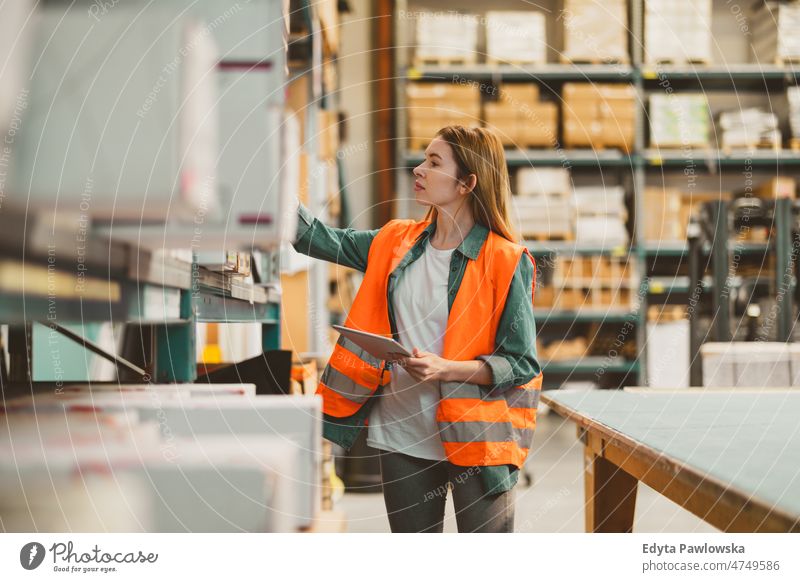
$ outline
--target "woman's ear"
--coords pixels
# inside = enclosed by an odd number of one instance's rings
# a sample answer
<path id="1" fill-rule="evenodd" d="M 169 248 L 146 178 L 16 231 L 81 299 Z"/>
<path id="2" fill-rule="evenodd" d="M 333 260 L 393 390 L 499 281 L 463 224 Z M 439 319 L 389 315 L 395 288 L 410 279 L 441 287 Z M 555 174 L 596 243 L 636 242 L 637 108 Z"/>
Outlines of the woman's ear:
<path id="1" fill-rule="evenodd" d="M 477 184 L 477 176 L 474 174 L 469 174 L 466 178 L 461 181 L 461 194 L 468 194 L 476 188 Z"/>

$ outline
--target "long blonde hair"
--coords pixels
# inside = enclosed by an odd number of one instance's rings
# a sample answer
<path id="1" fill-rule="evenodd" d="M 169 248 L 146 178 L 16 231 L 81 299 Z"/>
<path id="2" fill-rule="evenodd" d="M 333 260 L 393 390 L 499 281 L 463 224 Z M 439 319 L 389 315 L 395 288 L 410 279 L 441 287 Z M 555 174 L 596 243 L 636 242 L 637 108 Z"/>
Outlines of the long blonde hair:
<path id="1" fill-rule="evenodd" d="M 510 183 L 503 145 L 498 137 L 487 128 L 472 128 L 456 125 L 442 127 L 436 135 L 452 147 L 458 170 L 457 179 L 464 179 L 470 174 L 475 174 L 477 178 L 477 185 L 469 195 L 469 204 L 475 221 L 508 240 L 515 243 L 519 241 L 509 216 L 510 196 Z M 438 218 L 438 208 L 431 206 L 424 219 L 434 221 Z"/>

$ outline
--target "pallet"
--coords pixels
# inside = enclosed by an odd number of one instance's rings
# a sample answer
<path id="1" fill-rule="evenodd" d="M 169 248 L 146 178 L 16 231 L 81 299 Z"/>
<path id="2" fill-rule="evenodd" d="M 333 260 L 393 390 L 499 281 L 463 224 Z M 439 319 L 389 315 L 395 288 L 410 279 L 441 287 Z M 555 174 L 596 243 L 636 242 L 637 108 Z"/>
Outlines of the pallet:
<path id="1" fill-rule="evenodd" d="M 583 64 L 594 65 L 629 65 L 631 61 L 627 58 L 614 58 L 610 57 L 600 58 L 596 55 L 590 56 L 570 56 L 562 54 L 559 59 L 562 64 L 568 64 L 579 65 Z"/>
<path id="2" fill-rule="evenodd" d="M 413 62 L 413 67 L 419 69 L 419 68 L 434 67 L 465 66 L 475 65 L 478 61 L 474 58 L 464 57 L 414 57 Z"/>
<path id="3" fill-rule="evenodd" d="M 746 152 L 758 150 L 772 150 L 777 152 L 781 150 L 781 145 L 780 141 L 772 142 L 763 142 L 759 141 L 751 144 L 742 145 L 735 147 L 725 147 L 720 150 L 726 155 L 730 155 L 736 152 Z"/>
<path id="4" fill-rule="evenodd" d="M 574 240 L 574 233 L 570 231 L 542 233 L 543 232 L 530 233 L 523 231 L 522 236 L 524 239 L 530 241 L 543 242 L 561 241 L 566 242 Z"/>
<path id="5" fill-rule="evenodd" d="M 646 64 L 651 66 L 666 65 L 680 66 L 685 65 L 694 65 L 709 66 L 713 63 L 710 59 L 698 58 L 681 59 L 673 58 L 665 58 L 661 59 L 656 59 L 652 61 L 648 61 Z"/>
<path id="6" fill-rule="evenodd" d="M 497 66 L 510 65 L 522 67 L 531 66 L 537 66 L 544 65 L 547 63 L 544 61 L 520 60 L 514 59 L 503 59 L 493 58 L 487 57 L 486 62 L 487 65 Z"/>
<path id="7" fill-rule="evenodd" d="M 563 144 L 566 149 L 572 149 L 598 152 L 615 151 L 619 151 L 627 155 L 628 155 L 632 152 L 633 146 L 627 148 L 616 145 L 607 145 L 604 143 L 593 143 L 589 146 L 584 142 L 578 143 L 572 142 L 574 141 L 564 139 Z"/>
<path id="8" fill-rule="evenodd" d="M 664 150 L 681 150 L 686 147 L 694 149 L 705 150 L 710 150 L 711 148 L 709 143 L 688 143 L 660 143 L 662 144 L 652 143 L 649 147 L 653 149 Z"/>
<path id="9" fill-rule="evenodd" d="M 792 67 L 800 65 L 800 56 L 796 57 L 776 57 L 774 62 L 776 66 L 783 67 Z"/>

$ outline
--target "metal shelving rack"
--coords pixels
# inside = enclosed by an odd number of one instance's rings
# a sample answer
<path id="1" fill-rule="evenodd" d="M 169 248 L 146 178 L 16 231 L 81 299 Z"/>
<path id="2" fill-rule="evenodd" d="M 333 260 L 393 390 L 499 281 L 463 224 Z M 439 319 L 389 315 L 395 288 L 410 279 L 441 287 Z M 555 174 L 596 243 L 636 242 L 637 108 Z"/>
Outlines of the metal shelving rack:
<path id="1" fill-rule="evenodd" d="M 169 258 L 124 241 L 110 239 L 101 233 L 90 233 L 83 245 L 80 269 L 76 268 L 75 231 L 51 231 L 53 246 L 58 245 L 57 261 L 48 257 L 46 242 L 32 239 L 37 217 L 5 205 L 0 214 L 0 268 L 5 276 L 0 285 L 0 324 L 8 325 L 8 351 L 10 365 L 6 375 L 4 355 L 0 349 L 0 386 L 3 398 L 42 387 L 52 386 L 52 382 L 33 382 L 32 323 L 50 324 L 124 323 L 138 325 L 152 341 L 140 381 L 162 383 L 194 382 L 198 375 L 195 350 L 197 323 L 260 323 L 262 328 L 262 349 L 281 349 L 279 267 L 281 250 L 274 248 L 264 249 L 253 256 L 253 267 L 261 276 L 260 284 L 247 283 L 234 275 L 206 270 L 198 261 L 196 253 L 192 261 Z M 299 0 L 291 9 L 302 11 L 309 24 L 310 61 L 297 75 L 312 75 L 306 119 L 307 139 L 303 146 L 307 152 L 315 153 L 318 147 L 317 112 L 321 96 L 321 34 L 310 0 Z M 319 292 L 314 300 L 324 311 L 328 272 L 315 272 L 311 283 Z M 309 185 L 315 206 L 325 195 L 314 194 L 324 186 L 318 178 Z M 77 293 L 73 291 L 79 280 L 92 291 Z M 53 277 L 58 280 L 58 293 L 53 294 Z M 124 360 L 118 370 L 126 369 Z"/>
<path id="2" fill-rule="evenodd" d="M 687 163 L 686 152 L 646 148 L 646 94 L 665 79 L 677 87 L 722 90 L 741 87 L 753 90 L 781 90 L 800 79 L 800 68 L 746 64 L 726 66 L 715 65 L 659 66 L 644 63 L 641 40 L 644 27 L 644 0 L 635 0 L 629 3 L 629 16 L 634 38 L 630 39 L 631 65 L 599 64 L 488 65 L 411 67 L 408 56 L 413 49 L 406 26 L 397 26 L 398 51 L 396 76 L 397 136 L 405 136 L 407 121 L 404 107 L 406 83 L 420 81 L 447 81 L 457 76 L 472 80 L 495 82 L 535 82 L 551 91 L 567 81 L 632 83 L 639 97 L 634 151 L 629 155 L 616 151 L 572 150 L 506 150 L 508 167 L 557 166 L 624 172 L 630 177 L 634 212 L 634 231 L 629 249 L 621 250 L 633 259 L 643 277 L 638 308 L 630 313 L 587 313 L 572 311 L 537 310 L 537 321 L 579 322 L 588 320 L 607 321 L 635 321 L 638 358 L 624 371 L 637 373 L 639 385 L 646 385 L 646 333 L 648 300 L 665 296 L 665 281 L 658 281 L 655 287 L 645 281 L 647 260 L 659 257 L 688 258 L 688 245 L 653 245 L 638 238 L 644 230 L 642 206 L 648 170 L 660 168 L 671 171 Z M 724 152 L 717 150 L 694 150 L 688 155 L 702 173 L 713 174 L 725 169 L 736 169 L 749 162 L 755 170 L 793 168 L 800 167 L 800 155 L 790 150 L 743 152 Z M 527 242 L 529 249 L 536 255 L 620 253 L 620 249 L 608 250 L 555 242 Z M 564 375 L 592 373 L 595 367 L 553 362 L 544 371 Z M 407 168 L 422 162 L 422 152 L 400 151 L 397 162 L 398 168 Z M 772 246 L 755 244 L 737 247 L 744 253 L 762 253 Z M 779 272 L 789 267 L 789 253 L 779 253 Z M 777 243 L 788 241 L 789 227 L 786 217 Z M 404 192 L 402 172 L 398 172 L 397 192 Z M 409 1 L 397 1 L 398 9 L 407 9 Z M 706 282 L 705 288 L 720 288 L 713 282 Z M 401 205 L 400 214 L 408 214 L 407 205 Z"/>

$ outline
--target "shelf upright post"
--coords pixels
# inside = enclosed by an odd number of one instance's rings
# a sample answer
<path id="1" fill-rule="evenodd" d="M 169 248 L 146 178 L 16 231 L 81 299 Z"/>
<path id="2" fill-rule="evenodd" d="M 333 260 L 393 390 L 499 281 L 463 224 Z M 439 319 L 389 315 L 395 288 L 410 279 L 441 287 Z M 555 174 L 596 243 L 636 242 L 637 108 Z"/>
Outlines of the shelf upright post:
<path id="1" fill-rule="evenodd" d="M 724 200 L 716 200 L 709 203 L 712 214 L 712 222 L 714 226 L 711 253 L 713 276 L 713 325 L 715 341 L 723 342 L 731 341 L 730 322 L 730 289 L 728 239 L 729 241 L 728 222 L 728 202 Z"/>
<path id="2" fill-rule="evenodd" d="M 634 255 L 640 276 L 641 283 L 638 290 L 636 339 L 637 343 L 637 357 L 639 361 L 638 381 L 641 386 L 647 385 L 647 303 L 649 286 L 647 280 L 647 259 L 642 235 L 644 231 L 644 211 L 643 204 L 646 181 L 645 168 L 640 154 L 645 148 L 645 133 L 644 128 L 646 120 L 644 105 L 646 101 L 642 72 L 643 4 L 643 0 L 635 0 L 631 5 L 631 57 L 633 68 L 632 75 L 638 101 L 635 111 L 636 118 L 635 127 L 634 154 L 631 158 L 631 168 L 633 173 L 634 231 L 632 240 Z"/>
<path id="3" fill-rule="evenodd" d="M 775 274 L 776 278 L 777 332 L 777 341 L 786 342 L 791 341 L 793 322 L 793 303 L 791 299 L 794 285 L 793 264 L 796 260 L 791 232 L 791 198 L 778 198 L 775 202 L 775 227 L 776 231 L 775 244 L 776 257 Z"/>
<path id="4" fill-rule="evenodd" d="M 702 259 L 703 255 L 703 247 L 701 227 L 696 221 L 690 221 L 687 228 L 687 236 L 688 244 L 687 255 L 689 279 L 688 283 L 689 295 L 687 313 L 689 321 L 689 353 L 690 365 L 689 374 L 690 386 L 702 386 L 702 362 L 700 356 L 700 350 L 702 342 L 699 326 L 699 311 L 702 291 L 703 269 Z"/>
<path id="5" fill-rule="evenodd" d="M 9 375 L 10 382 L 30 385 L 33 379 L 32 370 L 32 361 L 33 357 L 32 350 L 32 323 L 26 323 L 19 325 L 9 325 L 8 331 Z"/>
<path id="6" fill-rule="evenodd" d="M 196 256 L 194 257 L 192 267 L 193 282 L 190 289 L 181 291 L 180 306 L 180 315 L 181 319 L 180 323 L 159 324 L 155 326 L 155 358 L 153 374 L 156 383 L 182 383 L 193 382 L 197 379 L 196 334 L 196 310 L 194 306 L 193 296 L 196 291 L 198 282 L 194 278 L 199 269 Z"/>

